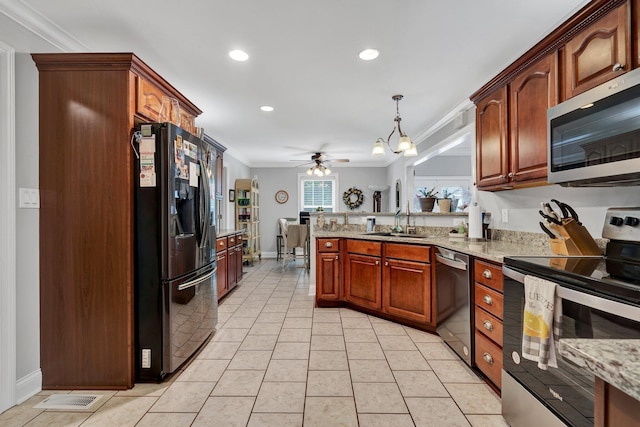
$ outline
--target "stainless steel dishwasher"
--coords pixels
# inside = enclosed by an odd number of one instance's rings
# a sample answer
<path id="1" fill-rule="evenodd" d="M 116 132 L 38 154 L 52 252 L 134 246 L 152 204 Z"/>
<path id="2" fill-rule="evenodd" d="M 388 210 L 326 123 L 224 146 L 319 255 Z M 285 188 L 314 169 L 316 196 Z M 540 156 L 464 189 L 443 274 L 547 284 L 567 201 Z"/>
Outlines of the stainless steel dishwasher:
<path id="1" fill-rule="evenodd" d="M 472 335 L 473 327 L 473 317 L 471 313 L 471 263 L 468 255 L 440 247 L 436 247 L 436 273 L 435 277 L 436 287 L 436 312 L 437 332 L 450 347 L 471 367 L 473 348 L 473 339 Z"/>

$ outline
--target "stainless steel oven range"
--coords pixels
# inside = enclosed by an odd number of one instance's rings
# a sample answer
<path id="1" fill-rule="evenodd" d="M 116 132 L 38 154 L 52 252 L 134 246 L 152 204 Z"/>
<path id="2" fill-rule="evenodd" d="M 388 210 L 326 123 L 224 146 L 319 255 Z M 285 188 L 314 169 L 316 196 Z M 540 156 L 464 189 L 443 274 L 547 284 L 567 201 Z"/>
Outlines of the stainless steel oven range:
<path id="1" fill-rule="evenodd" d="M 561 299 L 560 338 L 640 339 L 640 208 L 612 208 L 607 211 L 602 237 L 609 239 L 604 257 L 520 257 L 506 258 L 503 268 L 504 278 L 504 336 L 502 385 L 503 415 L 511 426 L 593 426 L 594 375 L 557 354 L 557 368 L 539 369 L 537 363 L 522 357 L 523 315 L 525 300 L 523 282 L 526 275 L 542 278 L 556 283 L 556 295 Z"/>

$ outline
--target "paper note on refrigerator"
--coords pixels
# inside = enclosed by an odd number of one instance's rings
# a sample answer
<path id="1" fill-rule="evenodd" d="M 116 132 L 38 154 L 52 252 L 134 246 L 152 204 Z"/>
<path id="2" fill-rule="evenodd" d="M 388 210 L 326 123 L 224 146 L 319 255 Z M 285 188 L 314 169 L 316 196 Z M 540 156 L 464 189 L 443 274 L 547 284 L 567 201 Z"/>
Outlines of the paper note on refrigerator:
<path id="1" fill-rule="evenodd" d="M 197 164 L 194 162 L 190 162 L 189 165 L 189 185 L 193 187 L 198 187 L 198 183 Z"/>

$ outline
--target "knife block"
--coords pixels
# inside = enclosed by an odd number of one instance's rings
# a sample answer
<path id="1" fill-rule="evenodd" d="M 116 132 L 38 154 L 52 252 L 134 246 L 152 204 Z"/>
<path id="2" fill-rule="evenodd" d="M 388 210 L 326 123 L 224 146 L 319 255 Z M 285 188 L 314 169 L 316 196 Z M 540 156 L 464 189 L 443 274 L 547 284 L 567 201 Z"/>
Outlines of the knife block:
<path id="1" fill-rule="evenodd" d="M 559 255 L 568 255 L 573 256 L 584 255 L 601 255 L 602 251 L 598 246 L 585 227 L 578 223 L 572 218 L 562 220 L 562 225 L 552 224 L 548 225 L 562 237 L 550 240 L 550 246 L 553 252 Z"/>

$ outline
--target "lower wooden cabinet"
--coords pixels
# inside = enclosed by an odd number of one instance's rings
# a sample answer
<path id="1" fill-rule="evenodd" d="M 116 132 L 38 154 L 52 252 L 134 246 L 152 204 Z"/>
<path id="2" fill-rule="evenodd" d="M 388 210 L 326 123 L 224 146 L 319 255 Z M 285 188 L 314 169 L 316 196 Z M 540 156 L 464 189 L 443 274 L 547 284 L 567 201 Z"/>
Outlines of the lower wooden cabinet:
<path id="1" fill-rule="evenodd" d="M 325 303 L 335 303 L 343 300 L 342 287 L 342 261 L 340 251 L 340 239 L 332 238 L 323 239 L 316 239 L 316 300 L 319 306 Z"/>
<path id="2" fill-rule="evenodd" d="M 316 301 L 319 306 L 338 305 L 345 302 L 351 305 L 391 319 L 427 329 L 432 328 L 434 320 L 433 315 L 431 253 L 430 246 L 351 239 L 318 238 L 316 242 Z"/>
<path id="3" fill-rule="evenodd" d="M 228 289 L 228 265 L 227 250 L 226 249 L 222 250 L 218 250 L 217 255 L 217 282 L 218 300 L 222 297 L 227 293 Z"/>
<path id="4" fill-rule="evenodd" d="M 380 310 L 382 308 L 381 301 L 381 258 L 377 256 L 364 255 L 351 253 L 347 253 L 345 267 L 345 297 L 346 301 L 363 307 Z"/>
<path id="5" fill-rule="evenodd" d="M 341 265 L 339 253 L 320 253 L 316 259 L 316 294 L 318 300 L 327 301 L 338 301 L 342 298 L 340 286 L 341 270 Z"/>
<path id="6" fill-rule="evenodd" d="M 476 366 L 499 388 L 501 388 L 501 374 L 503 357 L 502 348 L 490 340 L 483 334 L 476 329 L 475 338 L 475 358 Z"/>
<path id="7" fill-rule="evenodd" d="M 216 242 L 217 252 L 217 279 L 218 299 L 221 299 L 239 283 L 242 277 L 242 239 L 240 233 L 218 238 Z"/>
<path id="8" fill-rule="evenodd" d="M 426 323 L 432 322 L 431 279 L 430 250 L 429 246 L 422 246 L 398 244 L 385 244 L 383 249 L 384 255 L 384 263 L 382 273 L 382 306 L 383 312 L 410 320 Z"/>
<path id="9" fill-rule="evenodd" d="M 499 389 L 501 388 L 501 375 L 503 355 L 502 353 L 503 339 L 503 277 L 500 265 L 476 259 L 474 263 L 474 274 L 475 284 L 474 288 L 475 352 L 475 363 L 478 369 Z"/>
<path id="10" fill-rule="evenodd" d="M 633 426 L 640 426 L 640 402 L 602 379 L 596 376 L 595 381 L 594 425 L 596 427 Z"/>

